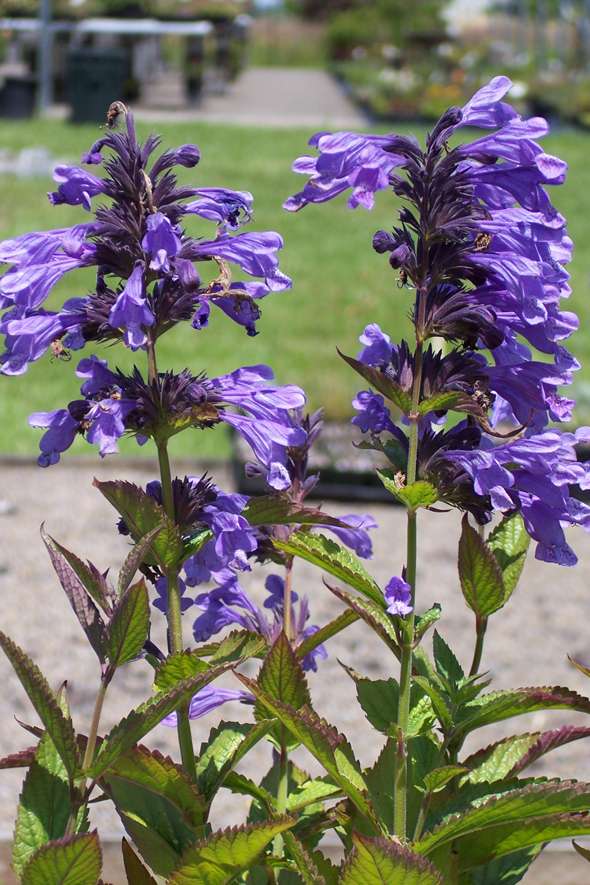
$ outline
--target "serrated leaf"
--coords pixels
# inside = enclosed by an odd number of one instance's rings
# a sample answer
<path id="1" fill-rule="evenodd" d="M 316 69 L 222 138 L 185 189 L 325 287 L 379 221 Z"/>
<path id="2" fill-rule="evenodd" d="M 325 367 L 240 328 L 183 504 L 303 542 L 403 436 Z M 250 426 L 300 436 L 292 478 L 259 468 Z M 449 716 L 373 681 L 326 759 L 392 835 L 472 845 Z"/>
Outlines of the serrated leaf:
<path id="1" fill-rule="evenodd" d="M 442 611 L 440 604 L 436 603 L 433 606 L 421 615 L 416 616 L 415 621 L 414 639 L 415 643 L 420 642 L 423 637 L 430 628 L 440 619 Z"/>
<path id="2" fill-rule="evenodd" d="M 487 546 L 476 530 L 471 527 L 465 514 L 462 523 L 462 532 L 459 544 L 458 562 L 460 583 L 465 601 L 478 618 L 486 618 L 501 608 L 505 603 L 508 597 L 501 568 L 491 548 Z"/>
<path id="3" fill-rule="evenodd" d="M 274 546 L 283 551 L 293 556 L 297 556 L 321 568 L 355 589 L 384 609 L 385 604 L 383 595 L 378 585 L 368 574 L 358 559 L 348 549 L 319 533 L 295 532 L 287 541 L 273 540 Z"/>
<path id="4" fill-rule="evenodd" d="M 423 784 L 427 792 L 434 793 L 442 789 L 456 777 L 469 771 L 464 765 L 447 765 L 434 769 L 427 773 L 423 779 Z"/>
<path id="5" fill-rule="evenodd" d="M 128 885 L 157 885 L 156 881 L 149 872 L 137 856 L 125 838 L 122 838 L 122 850 L 125 872 L 127 877 Z"/>
<path id="6" fill-rule="evenodd" d="M 28 767 L 32 764 L 38 747 L 34 746 L 25 749 L 5 756 L 0 758 L 0 770 L 11 769 L 23 767 Z"/>
<path id="7" fill-rule="evenodd" d="M 417 410 L 418 414 L 422 416 L 434 411 L 444 411 L 451 410 L 464 411 L 459 407 L 462 405 L 471 411 L 470 406 L 474 403 L 473 399 L 457 391 L 442 391 L 433 395 L 428 398 L 421 401 Z"/>
<path id="8" fill-rule="evenodd" d="M 189 702 L 193 695 L 210 682 L 214 680 L 228 669 L 228 665 L 219 665 L 182 682 L 169 691 L 157 694 L 130 712 L 125 718 L 115 725 L 104 739 L 90 771 L 91 776 L 97 777 L 113 764 L 118 757 L 137 743 L 164 718 L 183 704 Z"/>
<path id="9" fill-rule="evenodd" d="M 41 527 L 42 538 L 49 554 L 52 564 L 62 587 L 79 622 L 86 635 L 91 646 L 102 663 L 104 661 L 105 625 L 97 607 L 82 582 L 64 554 L 63 550 Z"/>
<path id="10" fill-rule="evenodd" d="M 375 729 L 388 736 L 395 736 L 397 732 L 397 716 L 399 701 L 399 687 L 397 681 L 392 678 L 385 680 L 372 680 L 361 676 L 350 668 L 345 668 L 355 683 L 357 691 L 357 698 L 368 720 Z M 426 704 L 423 689 L 417 684 L 413 683 L 411 689 L 410 709 L 407 733 L 410 737 L 415 736 L 425 729 L 430 730 L 434 722 L 435 718 L 430 700 L 426 697 Z"/>
<path id="11" fill-rule="evenodd" d="M 439 498 L 437 489 L 429 482 L 425 480 L 418 480 L 408 485 L 400 485 L 392 471 L 388 470 L 376 470 L 379 478 L 387 490 L 401 503 L 410 511 L 414 511 L 421 507 L 426 508 L 432 506 L 437 502 Z"/>
<path id="12" fill-rule="evenodd" d="M 272 719 L 253 725 L 245 723 L 223 722 L 216 728 L 212 729 L 207 742 L 201 746 L 200 753 L 196 761 L 197 782 L 201 792 L 210 803 L 223 782 L 225 777 L 247 752 L 266 735 L 272 724 Z"/>
<path id="13" fill-rule="evenodd" d="M 308 806 L 322 801 L 329 798 L 333 798 L 342 792 L 338 786 L 323 779 L 311 779 L 291 790 L 287 800 L 287 811 L 290 812 L 300 811 Z"/>
<path id="14" fill-rule="evenodd" d="M 439 675 L 453 690 L 457 689 L 459 683 L 463 680 L 465 675 L 463 670 L 453 651 L 438 631 L 435 630 L 433 637 L 433 650 L 436 669 Z"/>
<path id="15" fill-rule="evenodd" d="M 132 548 L 128 554 L 119 573 L 118 586 L 118 591 L 119 595 L 123 595 L 131 583 L 137 571 L 146 558 L 152 546 L 154 540 L 162 529 L 162 525 L 158 524 L 150 531 L 145 534 Z"/>
<path id="16" fill-rule="evenodd" d="M 97 834 L 93 833 L 77 835 L 50 842 L 42 847 L 29 862 L 23 873 L 21 885 L 97 885 L 102 866 L 102 857 Z"/>
<path id="17" fill-rule="evenodd" d="M 277 494 L 254 497 L 252 497 L 241 514 L 252 526 L 267 525 L 284 525 L 293 524 L 331 526 L 343 528 L 350 528 L 339 519 L 331 516 L 319 509 L 295 504 L 285 495 Z"/>
<path id="18" fill-rule="evenodd" d="M 49 542 L 55 553 L 69 565 L 86 591 L 98 606 L 108 613 L 111 606 L 110 591 L 105 576 L 90 562 L 85 562 L 45 533 L 44 526 L 41 525 L 41 535 L 45 543 Z"/>
<path id="19" fill-rule="evenodd" d="M 517 885 L 523 878 L 533 862 L 542 850 L 543 846 L 539 845 L 515 852 L 497 859 L 493 860 L 486 864 L 469 871 L 467 880 L 470 885 Z"/>
<path id="20" fill-rule="evenodd" d="M 359 615 L 351 609 L 343 612 L 331 621 L 311 634 L 298 645 L 295 650 L 296 656 L 301 660 L 309 653 L 326 641 L 334 636 L 359 619 Z"/>
<path id="21" fill-rule="evenodd" d="M 183 559 L 184 548 L 178 526 L 168 518 L 163 507 L 142 489 L 132 483 L 124 481 L 99 481 L 95 479 L 94 484 L 124 520 L 134 541 L 138 543 L 148 533 L 158 526 L 163 526 L 153 540 L 151 545 L 156 559 L 164 570 L 175 568 Z"/>
<path id="22" fill-rule="evenodd" d="M 379 370 L 344 354 L 337 349 L 341 358 L 372 386 L 393 403 L 406 415 L 410 413 L 412 405 L 412 401 L 410 393 L 403 390 L 401 386 Z"/>
<path id="23" fill-rule="evenodd" d="M 523 518 L 519 513 L 514 513 L 503 518 L 490 534 L 487 540 L 488 546 L 492 551 L 501 569 L 506 593 L 504 603 L 510 597 L 515 589 L 524 567 L 530 541 L 530 537 L 526 530 Z"/>
<path id="24" fill-rule="evenodd" d="M 272 698 L 297 709 L 312 704 L 306 680 L 300 663 L 289 641 L 282 631 L 268 653 L 260 670 L 257 681 L 262 691 Z M 256 718 L 265 719 L 265 708 L 257 704 L 255 710 Z"/>
<path id="25" fill-rule="evenodd" d="M 366 623 L 371 627 L 398 659 L 402 656 L 397 640 L 397 636 L 391 619 L 382 606 L 378 606 L 372 601 L 354 596 L 346 591 L 331 585 L 325 580 L 326 585 L 332 594 L 342 601 Z"/>
<path id="26" fill-rule="evenodd" d="M 71 718 L 63 713 L 50 687 L 39 669 L 20 647 L 15 644 L 10 638 L 0 631 L 0 645 L 13 667 L 24 689 L 50 737 L 70 776 L 74 777 L 79 767 L 79 759 L 75 735 Z"/>
<path id="27" fill-rule="evenodd" d="M 150 621 L 149 600 L 147 588 L 143 578 L 127 590 L 115 607 L 108 627 L 105 648 L 111 667 L 116 668 L 134 659 L 140 654 L 149 635 Z"/>
<path id="28" fill-rule="evenodd" d="M 304 846 L 291 831 L 287 831 L 284 835 L 285 844 L 291 856 L 295 862 L 302 881 L 303 885 L 326 885 L 326 881 L 320 873 L 314 862 L 311 855 Z"/>
<path id="29" fill-rule="evenodd" d="M 510 824 L 508 831 L 514 835 L 522 829 L 522 824 L 536 818 L 542 819 L 557 815 L 574 815 L 579 812 L 584 813 L 590 811 L 590 784 L 574 782 L 551 782 L 539 784 L 531 784 L 523 788 L 510 790 L 487 801 L 450 816 L 415 843 L 415 850 L 429 855 L 434 849 L 473 833 L 479 834 L 474 844 L 482 840 L 487 829 Z M 504 854 L 535 843 L 534 841 L 516 843 Z M 585 831 L 590 829 L 590 817 L 585 816 Z M 486 856 L 472 865 L 485 862 Z M 548 841 L 544 838 L 537 841 Z"/>
<path id="30" fill-rule="evenodd" d="M 67 772 L 48 734 L 45 733 L 36 749 L 24 782 L 18 808 L 13 845 L 13 866 L 18 875 L 22 874 L 28 862 L 34 853 L 49 841 L 61 838 L 65 833 L 71 810 L 70 792 Z"/>
<path id="31" fill-rule="evenodd" d="M 158 667 L 155 674 L 154 683 L 154 688 L 159 691 L 167 691 L 172 689 L 180 682 L 186 679 L 191 678 L 209 669 L 209 664 L 200 657 L 189 650 L 171 655 L 164 660 Z"/>
<path id="32" fill-rule="evenodd" d="M 472 769 L 468 779 L 471 783 L 498 780 L 505 777 L 514 776 L 524 770 L 530 765 L 549 752 L 564 745 L 583 738 L 590 737 L 590 727 L 580 726 L 564 726 L 550 731 L 524 734 L 509 737 L 497 742 L 466 759 L 464 764 Z"/>
<path id="33" fill-rule="evenodd" d="M 260 703 L 274 716 L 279 719 L 288 730 L 322 765 L 335 783 L 337 783 L 363 815 L 374 821 L 374 814 L 366 797 L 366 786 L 358 763 L 346 738 L 309 708 L 295 709 L 267 695 L 257 683 L 241 674 L 235 674 L 255 696 Z"/>
<path id="34" fill-rule="evenodd" d="M 101 777 L 101 786 L 111 798 L 125 827 L 134 840 L 140 852 L 156 873 L 166 876 L 172 872 L 184 850 L 202 836 L 207 804 L 195 786 L 191 784 L 180 767 L 175 765 L 172 760 L 144 747 L 136 747 L 118 758 Z"/>
<path id="35" fill-rule="evenodd" d="M 559 709 L 569 709 L 590 714 L 590 700 L 564 687 L 553 686 L 551 687 L 531 687 L 487 693 L 475 699 L 463 707 L 455 724 L 455 732 L 463 736 L 477 728 L 515 716 L 540 710 Z"/>
<path id="36" fill-rule="evenodd" d="M 196 844 L 185 852 L 177 869 L 169 880 L 170 885 L 224 885 L 240 872 L 252 866 L 265 849 L 277 835 L 291 828 L 295 822 L 292 818 L 277 818 L 266 823 L 224 830 L 213 834 L 207 839 Z"/>
<path id="37" fill-rule="evenodd" d="M 434 711 L 441 724 L 446 729 L 452 728 L 453 719 L 452 712 L 447 702 L 447 700 L 439 689 L 427 678 L 420 676 L 414 676 L 413 683 L 419 685 L 422 689 L 429 697 Z"/>
<path id="38" fill-rule="evenodd" d="M 353 852 L 345 862 L 340 879 L 341 885 L 383 885 L 387 883 L 398 885 L 443 885 L 442 877 L 430 862 L 404 845 L 398 840 L 379 838 L 375 839 L 353 834 Z"/>

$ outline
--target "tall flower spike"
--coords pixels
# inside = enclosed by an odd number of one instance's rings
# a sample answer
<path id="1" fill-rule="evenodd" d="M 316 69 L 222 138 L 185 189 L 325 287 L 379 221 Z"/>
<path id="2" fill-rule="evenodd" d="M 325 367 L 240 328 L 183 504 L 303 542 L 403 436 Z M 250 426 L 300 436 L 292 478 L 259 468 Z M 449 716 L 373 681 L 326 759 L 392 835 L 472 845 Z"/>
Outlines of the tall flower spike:
<path id="1" fill-rule="evenodd" d="M 151 161 L 160 139 L 150 135 L 143 144 L 137 142 L 132 113 L 125 114 L 125 130 L 107 132 L 82 159 L 83 163 L 101 167 L 101 176 L 76 166 L 58 166 L 54 175 L 59 188 L 48 196 L 52 204 L 79 205 L 95 215 L 95 220 L 67 228 L 32 233 L 0 244 L 0 260 L 10 266 L 0 281 L 0 308 L 7 311 L 0 320 L 0 332 L 5 335 L 5 351 L 0 358 L 0 372 L 18 375 L 51 348 L 79 348 L 89 341 L 121 340 L 132 350 L 145 347 L 148 334 L 155 340 L 179 322 L 191 321 L 196 330 L 208 325 L 212 305 L 253 335 L 260 315 L 259 300 L 270 293 L 289 289 L 292 281 L 278 268 L 278 253 L 284 242 L 274 231 L 235 233 L 252 218 L 252 194 L 218 188 L 178 186 L 173 166 L 195 167 L 201 155 L 195 144 L 166 151 Z M 67 303 L 58 311 L 47 311 L 43 305 L 56 284 L 70 271 L 95 265 L 97 279 L 88 296 Z M 211 236 L 193 237 L 187 227 L 198 216 L 214 226 Z M 210 264 L 209 282 L 202 281 L 195 264 Z"/>

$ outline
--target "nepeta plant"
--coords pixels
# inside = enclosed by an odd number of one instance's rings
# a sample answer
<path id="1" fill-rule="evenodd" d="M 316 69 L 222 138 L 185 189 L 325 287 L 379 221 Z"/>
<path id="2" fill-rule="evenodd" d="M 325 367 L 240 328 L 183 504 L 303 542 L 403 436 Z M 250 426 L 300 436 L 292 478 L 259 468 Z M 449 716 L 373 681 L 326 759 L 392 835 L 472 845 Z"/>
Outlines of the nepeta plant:
<path id="1" fill-rule="evenodd" d="M 277 267 L 278 234 L 236 232 L 251 219 L 252 195 L 218 188 L 179 187 L 172 167 L 195 167 L 200 152 L 190 144 L 151 159 L 159 139 L 138 143 L 131 114 L 122 112 L 126 129 L 103 136 L 82 160 L 104 168 L 101 177 L 80 168 L 59 167 L 52 202 L 97 207 L 92 221 L 71 228 L 30 234 L 0 244 L 0 259 L 11 265 L 0 280 L 5 375 L 19 373 L 48 350 L 58 356 L 97 342 L 120 343 L 137 352 L 139 364 L 128 375 L 94 355 L 80 360 L 81 398 L 60 409 L 31 416 L 31 425 L 42 428 L 40 465 L 50 467 L 80 434 L 106 456 L 124 433 L 156 446 L 161 475 L 144 489 L 123 481 L 95 483 L 119 515 L 118 530 L 133 542 L 116 582 L 43 533 L 54 569 L 100 663 L 96 708 L 86 735 L 74 733 L 64 688 L 55 693 L 27 655 L 2 633 L 0 640 L 44 726 L 28 726 L 40 743 L 0 762 L 28 768 L 17 817 L 13 864 L 23 883 L 97 884 L 102 870 L 98 835 L 88 832 L 91 802 L 111 800 L 133 845 L 122 842 L 128 882 L 215 883 L 453 883 L 518 882 L 548 840 L 590 832 L 590 784 L 520 776 L 548 750 L 590 735 L 586 725 L 516 735 L 466 754 L 465 739 L 479 728 L 527 712 L 564 707 L 590 714 L 590 700 L 558 686 L 490 692 L 481 664 L 488 618 L 507 603 L 520 577 L 531 537 L 538 558 L 568 566 L 576 562 L 563 527 L 590 524 L 590 507 L 570 495 L 570 486 L 588 487 L 590 471 L 576 460 L 575 444 L 590 432 L 557 433 L 547 423 L 570 419 L 573 403 L 559 393 L 578 365 L 561 343 L 576 326 L 575 315 L 561 311 L 572 242 L 544 187 L 564 180 L 565 164 L 543 152 L 536 140 L 548 129 L 542 119 L 523 120 L 502 100 L 510 81 L 497 77 L 466 105 L 444 113 L 422 148 L 414 138 L 323 133 L 311 139 L 319 154 L 295 162 L 310 180 L 286 208 L 324 201 L 352 188 L 350 204 L 371 207 L 375 191 L 388 188 L 398 201 L 396 223 L 372 241 L 396 271 L 400 298 L 410 292 L 414 340 L 397 345 L 374 323 L 363 331 L 358 358 L 343 357 L 369 385 L 353 401 L 364 446 L 378 450 L 390 465 L 378 475 L 408 516 L 405 566 L 381 588 L 359 561 L 371 556 L 371 516 L 350 514 L 337 520 L 306 502 L 319 477 L 309 472 L 309 452 L 321 429 L 321 413 L 306 415 L 300 388 L 275 386 L 268 366 L 250 366 L 216 378 L 188 369 L 176 373 L 157 366 L 157 340 L 181 321 L 207 326 L 212 304 L 254 335 L 260 297 L 291 285 Z M 314 711 L 305 671 L 318 669 L 331 637 L 359 619 L 374 632 L 399 679 L 372 680 L 345 666 L 381 746 L 375 765 L 363 770 L 348 740 Z M 436 630 L 430 656 L 421 641 L 441 616 L 439 605 L 421 612 L 416 587 L 419 509 L 464 511 L 458 558 L 461 590 L 475 617 L 474 655 L 466 668 Z M 209 476 L 172 477 L 168 440 L 178 433 L 229 423 L 252 447 L 251 472 L 264 476 L 268 494 L 252 498 L 222 491 Z M 98 734 L 105 695 L 118 667 L 134 662 L 154 669 L 154 694 L 102 737 Z M 326 625 L 311 625 L 309 605 L 296 584 L 295 559 L 302 558 L 330 575 L 327 587 L 345 607 Z M 209 820 L 211 804 L 221 787 L 252 798 L 248 822 L 237 828 L 213 833 Z M 55 284 L 69 269 L 96 266 L 93 292 L 51 312 L 42 306 Z M 253 708 L 251 722 L 222 722 L 196 753 L 189 723 L 232 699 Z M 177 729 L 181 765 L 138 742 L 161 721 Z M 236 769 L 248 751 L 264 739 L 272 749 L 272 766 L 254 782 Z M 239 584 L 240 573 L 272 561 L 262 607 Z M 167 648 L 161 648 L 150 638 L 150 603 L 167 620 Z M 319 840 L 332 831 L 346 854 L 339 867 L 327 858 Z M 211 239 L 192 237 L 185 229 L 194 214 L 217 225 Z M 291 759 L 301 746 L 323 767 L 324 775 L 312 777 Z M 459 140 L 469 126 L 492 130 L 470 142 Z M 248 658 L 262 661 L 255 680 L 240 668 Z M 213 685 L 228 670 L 236 673 L 235 689 Z M 246 281 L 233 279 L 232 264 L 249 275 Z M 194 643 L 187 647 L 186 618 L 191 619 Z"/>

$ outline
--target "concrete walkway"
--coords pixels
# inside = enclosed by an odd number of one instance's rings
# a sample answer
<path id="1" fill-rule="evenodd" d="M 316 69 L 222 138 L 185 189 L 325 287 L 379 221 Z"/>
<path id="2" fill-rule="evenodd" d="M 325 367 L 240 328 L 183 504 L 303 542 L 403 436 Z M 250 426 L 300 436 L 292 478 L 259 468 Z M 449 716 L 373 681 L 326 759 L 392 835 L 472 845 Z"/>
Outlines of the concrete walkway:
<path id="1" fill-rule="evenodd" d="M 199 106 L 192 108 L 185 106 L 179 78 L 170 75 L 161 79 L 149 92 L 149 106 L 139 105 L 134 107 L 136 118 L 148 121 L 182 121 L 236 123 L 247 125 L 281 127 L 297 126 L 354 129 L 366 125 L 366 118 L 348 98 L 335 80 L 323 70 L 273 67 L 265 68 L 250 67 L 246 69 L 235 82 L 229 85 L 223 94 L 206 94 Z"/>

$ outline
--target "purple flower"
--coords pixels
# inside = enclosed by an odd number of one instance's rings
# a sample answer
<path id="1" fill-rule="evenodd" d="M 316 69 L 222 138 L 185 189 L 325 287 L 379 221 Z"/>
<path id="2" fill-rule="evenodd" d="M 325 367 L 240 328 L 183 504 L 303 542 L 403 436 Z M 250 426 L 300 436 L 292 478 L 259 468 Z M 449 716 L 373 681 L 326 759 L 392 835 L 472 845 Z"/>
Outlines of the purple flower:
<path id="1" fill-rule="evenodd" d="M 189 214 L 194 214 L 216 223 L 224 233 L 227 228 L 235 230 L 251 219 L 253 207 L 253 198 L 251 193 L 230 190 L 222 188 L 200 188 L 195 192 L 198 199 L 184 205 L 184 213 Z"/>
<path id="2" fill-rule="evenodd" d="M 413 609 L 412 600 L 412 591 L 410 585 L 400 577 L 394 576 L 389 581 L 384 590 L 384 596 L 387 603 L 387 611 L 391 614 L 401 617 L 405 617 L 411 613 Z"/>
<path id="3" fill-rule="evenodd" d="M 137 264 L 123 289 L 119 295 L 109 314 L 109 322 L 112 327 L 124 330 L 124 341 L 133 351 L 145 345 L 147 339 L 145 328 L 153 325 L 155 318 L 147 303 L 144 282 L 143 268 L 141 264 Z"/>
<path id="4" fill-rule="evenodd" d="M 249 570 L 248 556 L 257 550 L 258 544 L 258 536 L 256 531 L 241 514 L 248 500 L 246 497 L 232 493 L 223 493 L 218 491 L 215 501 L 204 506 L 200 517 L 203 524 L 212 530 L 213 536 L 198 552 L 185 561 L 184 566 L 186 577 L 186 583 L 192 586 L 211 580 L 226 582 L 231 578 L 236 570 Z"/>
<path id="5" fill-rule="evenodd" d="M 253 704 L 255 700 L 252 694 L 243 690 L 238 690 L 226 689 L 210 686 L 206 686 L 192 697 L 189 707 L 189 719 L 197 719 L 211 712 L 218 707 L 230 702 L 235 701 L 248 704 Z M 161 724 L 170 727 L 176 727 L 177 721 L 176 713 L 172 713 L 163 719 Z"/>
<path id="6" fill-rule="evenodd" d="M 5 312 L 0 321 L 0 330 L 5 336 L 6 351 L 0 356 L 0 370 L 3 374 L 15 375 L 24 373 L 30 363 L 39 359 L 55 343 L 58 352 L 66 355 L 66 349 L 58 346 L 64 336 L 68 346 L 75 349 L 81 345 L 79 328 L 85 317 L 81 308 L 82 299 L 70 299 L 59 314 L 41 309 L 22 313 L 18 308 Z"/>
<path id="7" fill-rule="evenodd" d="M 151 259 L 149 265 L 150 269 L 167 273 L 170 269 L 170 259 L 177 255 L 181 247 L 181 241 L 170 220 L 162 212 L 157 212 L 148 216 L 146 223 L 146 232 L 142 241 L 142 247 Z"/>
<path id="8" fill-rule="evenodd" d="M 162 576 L 155 581 L 155 587 L 158 597 L 151 603 L 165 615 L 168 610 L 168 582 L 166 577 Z M 180 595 L 181 611 L 183 613 L 194 604 L 194 600 L 186 595 L 186 583 L 179 578 L 178 581 L 178 587 Z"/>
<path id="9" fill-rule="evenodd" d="M 54 171 L 54 179 L 59 185 L 58 190 L 48 195 L 50 202 L 54 205 L 62 204 L 81 205 L 88 211 L 92 209 L 90 198 L 98 194 L 108 193 L 108 185 L 106 181 L 78 167 L 66 166 L 57 166 Z"/>
<path id="10" fill-rule="evenodd" d="M 291 287 L 291 280 L 279 270 L 277 252 L 283 248 L 283 240 L 277 233 L 270 231 L 257 233 L 251 232 L 234 235 L 223 234 L 213 241 L 199 241 L 196 248 L 197 257 L 208 257 L 231 262 L 236 264 L 244 271 L 252 276 L 260 278 L 269 291 L 280 291 Z"/>
<path id="11" fill-rule="evenodd" d="M 58 462 L 60 458 L 60 454 L 68 449 L 72 444 L 80 428 L 79 422 L 72 418 L 67 408 L 48 412 L 39 412 L 31 414 L 28 420 L 30 426 L 37 428 L 44 428 L 46 431 L 41 438 L 40 445 L 41 454 L 38 459 L 39 465 L 43 467 L 49 466 Z"/>
<path id="12" fill-rule="evenodd" d="M 331 532 L 339 538 L 342 542 L 356 553 L 360 558 L 371 558 L 372 554 L 372 542 L 367 530 L 373 529 L 378 527 L 377 522 L 368 514 L 348 514 L 343 516 L 339 517 L 340 521 L 346 523 L 350 528 L 344 528 L 333 526 L 325 527 Z"/>

